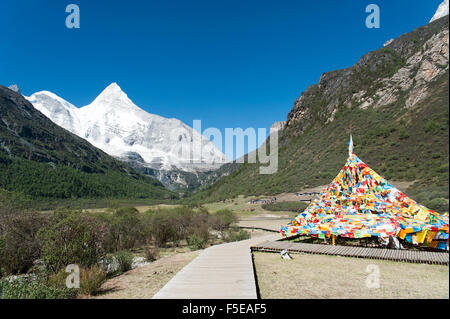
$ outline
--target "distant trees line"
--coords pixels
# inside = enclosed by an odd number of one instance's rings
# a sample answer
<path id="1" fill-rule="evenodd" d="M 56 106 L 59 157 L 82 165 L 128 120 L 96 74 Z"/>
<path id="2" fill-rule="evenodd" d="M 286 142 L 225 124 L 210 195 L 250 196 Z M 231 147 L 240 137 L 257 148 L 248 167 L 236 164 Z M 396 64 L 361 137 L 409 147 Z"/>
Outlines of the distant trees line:
<path id="1" fill-rule="evenodd" d="M 8 190 L 27 195 L 34 199 L 59 199 L 82 198 L 149 198 L 167 199 L 176 198 L 176 195 L 166 190 L 160 182 L 144 176 L 135 174 L 129 175 L 110 169 L 105 169 L 103 173 L 87 173 L 72 167 L 61 165 L 51 165 L 47 163 L 34 162 L 19 158 L 9 158 L 0 151 L 0 187 Z"/>

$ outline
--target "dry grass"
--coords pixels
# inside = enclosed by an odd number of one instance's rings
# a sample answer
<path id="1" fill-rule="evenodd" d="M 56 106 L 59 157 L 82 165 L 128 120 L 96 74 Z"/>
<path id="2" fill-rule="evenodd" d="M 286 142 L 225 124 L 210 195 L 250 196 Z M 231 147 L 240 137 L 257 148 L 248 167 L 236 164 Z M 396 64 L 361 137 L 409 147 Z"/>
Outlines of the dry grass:
<path id="1" fill-rule="evenodd" d="M 259 220 L 255 218 L 254 220 L 245 220 L 241 219 L 238 224 L 241 227 L 253 227 L 266 229 L 273 230 L 278 232 L 281 228 L 281 226 L 286 225 L 289 221 L 290 223 L 291 219 L 262 219 L 264 218 L 259 219 Z M 281 239 L 281 235 L 280 233 L 280 237 Z"/>
<path id="2" fill-rule="evenodd" d="M 195 252 L 178 253 L 160 259 L 147 265 L 130 271 L 109 280 L 101 287 L 102 292 L 94 298 L 103 299 L 147 299 L 151 298 L 177 273 L 186 265 L 194 259 L 198 255 L 200 251 L 193 251 Z"/>
<path id="3" fill-rule="evenodd" d="M 292 254 L 293 260 L 283 260 L 278 253 L 267 253 L 255 252 L 254 256 L 260 293 L 262 298 L 277 299 L 317 299 L 321 298 L 340 299 L 366 299 L 389 298 L 400 299 L 409 298 L 449 298 L 449 266 L 416 264 L 376 260 L 306 254 Z M 380 288 L 367 289 L 366 280 L 369 274 L 365 268 L 370 264 L 378 265 L 380 272 Z"/>

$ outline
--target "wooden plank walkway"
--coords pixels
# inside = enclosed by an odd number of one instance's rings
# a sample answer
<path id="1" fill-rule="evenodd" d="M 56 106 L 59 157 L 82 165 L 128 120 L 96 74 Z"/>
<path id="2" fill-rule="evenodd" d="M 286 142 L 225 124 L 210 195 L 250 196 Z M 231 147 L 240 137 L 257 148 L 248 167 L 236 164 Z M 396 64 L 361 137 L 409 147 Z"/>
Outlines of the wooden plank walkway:
<path id="1" fill-rule="evenodd" d="M 440 264 L 447 265 L 449 264 L 449 253 L 445 252 L 421 251 L 388 249 L 380 248 L 371 248 L 348 246 L 338 246 L 315 244 L 293 242 L 277 240 L 278 241 L 267 241 L 251 247 L 252 251 L 281 252 L 282 250 L 286 250 L 291 253 L 303 253 L 320 254 L 362 258 L 388 260 L 415 263 Z"/>
<path id="2" fill-rule="evenodd" d="M 272 241 L 279 238 L 279 234 L 271 234 L 242 241 L 212 246 L 204 250 L 199 256 L 186 266 L 169 281 L 158 293 L 153 296 L 153 299 L 256 299 L 257 297 L 255 278 L 253 268 L 252 256 L 250 247 L 264 241 Z"/>

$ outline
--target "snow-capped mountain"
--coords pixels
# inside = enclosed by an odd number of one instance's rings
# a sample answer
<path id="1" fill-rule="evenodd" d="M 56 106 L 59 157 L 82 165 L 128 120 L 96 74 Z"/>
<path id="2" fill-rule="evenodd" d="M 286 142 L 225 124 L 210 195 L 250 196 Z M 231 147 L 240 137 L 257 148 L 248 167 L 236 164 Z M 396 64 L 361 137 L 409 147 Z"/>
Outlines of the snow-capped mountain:
<path id="1" fill-rule="evenodd" d="M 79 115 L 79 109 L 67 101 L 48 91 L 41 91 L 33 94 L 29 97 L 25 97 L 34 107 L 50 119 L 56 124 L 77 135 L 82 136 L 78 133 L 81 132 L 81 123 Z"/>
<path id="2" fill-rule="evenodd" d="M 138 157 L 143 166 L 154 169 L 166 171 L 177 170 L 188 172 L 205 171 L 215 169 L 224 163 L 228 161 L 223 153 L 216 148 L 212 142 L 192 128 L 177 119 L 170 119 L 146 112 L 134 104 L 116 83 L 112 83 L 89 105 L 79 108 L 50 92 L 46 91 L 37 92 L 26 98 L 40 111 L 58 125 L 87 140 L 92 144 L 109 154 L 125 160 L 131 157 L 134 161 Z"/>
<path id="3" fill-rule="evenodd" d="M 444 0 L 439 6 L 435 14 L 430 21 L 431 22 L 445 16 L 449 14 L 449 0 Z"/>

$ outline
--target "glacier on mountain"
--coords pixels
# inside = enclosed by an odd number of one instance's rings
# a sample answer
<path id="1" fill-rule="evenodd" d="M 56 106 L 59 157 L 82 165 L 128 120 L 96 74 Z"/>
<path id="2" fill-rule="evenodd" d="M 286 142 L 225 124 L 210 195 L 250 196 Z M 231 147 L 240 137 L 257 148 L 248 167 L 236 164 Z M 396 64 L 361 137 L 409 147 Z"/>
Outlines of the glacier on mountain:
<path id="1" fill-rule="evenodd" d="M 146 112 L 134 104 L 116 83 L 112 83 L 90 104 L 80 108 L 76 107 L 67 101 L 48 91 L 37 92 L 26 98 L 40 111 L 58 125 L 83 138 L 110 155 L 121 158 L 127 158 L 128 154 L 135 154 L 144 160 L 144 166 L 159 170 L 171 170 L 175 169 L 188 172 L 205 171 L 218 168 L 228 160 L 224 154 L 216 148 L 212 142 L 195 130 L 177 119 L 170 119 Z"/>

